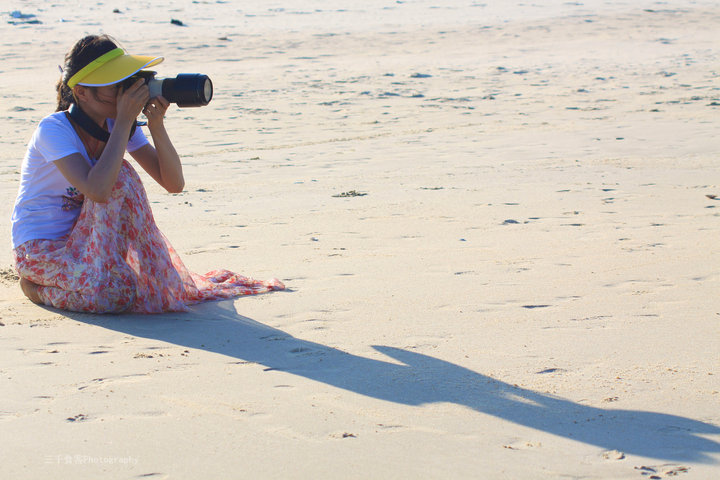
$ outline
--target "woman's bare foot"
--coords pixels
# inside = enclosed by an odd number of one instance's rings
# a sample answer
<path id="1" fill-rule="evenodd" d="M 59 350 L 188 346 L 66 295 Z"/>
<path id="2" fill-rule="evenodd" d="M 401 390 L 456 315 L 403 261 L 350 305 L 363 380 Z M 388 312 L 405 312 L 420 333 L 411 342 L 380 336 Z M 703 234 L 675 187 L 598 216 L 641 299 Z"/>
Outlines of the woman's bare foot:
<path id="1" fill-rule="evenodd" d="M 42 304 L 42 301 L 37 291 L 38 285 L 24 278 L 20 278 L 20 285 L 23 292 L 32 302 L 38 304 Z"/>

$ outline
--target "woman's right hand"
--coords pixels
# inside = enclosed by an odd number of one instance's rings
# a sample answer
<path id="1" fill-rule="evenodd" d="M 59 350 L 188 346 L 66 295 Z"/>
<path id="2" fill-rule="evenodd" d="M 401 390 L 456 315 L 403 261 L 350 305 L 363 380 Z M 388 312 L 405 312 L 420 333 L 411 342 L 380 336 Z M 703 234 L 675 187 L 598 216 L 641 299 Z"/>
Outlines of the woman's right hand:
<path id="1" fill-rule="evenodd" d="M 118 90 L 116 100 L 116 109 L 117 111 L 116 122 L 134 122 L 141 112 L 149 100 L 149 90 L 145 83 L 145 79 L 139 79 L 131 86 L 123 91 L 121 86 Z"/>

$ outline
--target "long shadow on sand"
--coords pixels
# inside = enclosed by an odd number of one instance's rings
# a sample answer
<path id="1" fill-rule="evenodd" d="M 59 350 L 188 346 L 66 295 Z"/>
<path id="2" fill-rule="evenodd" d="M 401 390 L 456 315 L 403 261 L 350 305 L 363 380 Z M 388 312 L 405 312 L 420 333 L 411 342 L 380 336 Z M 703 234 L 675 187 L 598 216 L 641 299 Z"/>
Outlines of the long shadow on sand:
<path id="1" fill-rule="evenodd" d="M 720 434 L 719 426 L 683 417 L 646 411 L 595 408 L 557 397 L 514 386 L 440 359 L 388 346 L 373 347 L 401 364 L 360 357 L 320 344 L 296 338 L 282 331 L 237 314 L 231 300 L 197 305 L 191 313 L 148 316 L 133 315 L 103 316 L 72 314 L 73 319 L 139 337 L 154 339 L 189 348 L 200 349 L 263 365 L 269 369 L 283 371 L 374 398 L 406 405 L 418 405 L 436 402 L 452 402 L 514 423 L 610 450 L 615 449 L 627 453 L 669 461 L 715 462 L 709 454 L 720 452 L 720 443 L 702 436 Z"/>

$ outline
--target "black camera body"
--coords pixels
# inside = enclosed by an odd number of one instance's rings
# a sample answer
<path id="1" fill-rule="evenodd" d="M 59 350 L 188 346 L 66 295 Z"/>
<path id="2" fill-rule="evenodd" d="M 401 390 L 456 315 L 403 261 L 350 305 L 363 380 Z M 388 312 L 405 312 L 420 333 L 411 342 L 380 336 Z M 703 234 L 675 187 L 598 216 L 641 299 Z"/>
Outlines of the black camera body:
<path id="1" fill-rule="evenodd" d="M 173 78 L 155 78 L 156 72 L 145 70 L 141 70 L 121 82 L 121 88 L 126 89 L 135 83 L 140 79 L 144 79 L 150 91 L 150 97 L 154 98 L 161 95 L 171 103 L 175 103 L 180 107 L 192 107 L 205 106 L 211 101 L 213 94 L 213 83 L 207 75 L 199 74 L 179 74 Z"/>

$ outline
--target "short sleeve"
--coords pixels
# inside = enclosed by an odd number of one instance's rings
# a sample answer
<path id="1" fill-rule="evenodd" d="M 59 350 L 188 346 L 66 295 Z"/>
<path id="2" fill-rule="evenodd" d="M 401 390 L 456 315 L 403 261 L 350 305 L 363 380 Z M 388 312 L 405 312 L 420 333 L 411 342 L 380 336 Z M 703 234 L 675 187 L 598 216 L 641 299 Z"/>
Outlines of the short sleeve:
<path id="1" fill-rule="evenodd" d="M 43 159 L 47 162 L 52 162 L 68 156 L 75 153 L 81 153 L 78 146 L 72 126 L 64 122 L 56 116 L 48 116 L 41 121 L 33 136 L 34 147 Z"/>
<path id="2" fill-rule="evenodd" d="M 127 147 L 127 151 L 131 153 L 135 151 L 149 143 L 149 141 L 145 135 L 141 127 L 139 125 L 128 142 Z"/>

